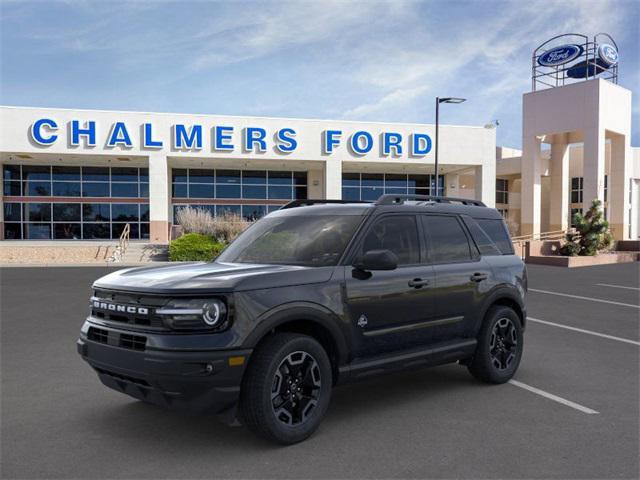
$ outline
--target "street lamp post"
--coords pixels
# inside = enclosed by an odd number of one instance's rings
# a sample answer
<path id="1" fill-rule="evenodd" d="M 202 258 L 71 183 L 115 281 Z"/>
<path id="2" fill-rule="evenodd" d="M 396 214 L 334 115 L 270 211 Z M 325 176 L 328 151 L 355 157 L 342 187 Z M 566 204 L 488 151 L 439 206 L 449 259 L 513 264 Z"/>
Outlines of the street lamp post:
<path id="1" fill-rule="evenodd" d="M 435 136 L 435 196 L 439 196 L 438 167 L 438 155 L 439 139 L 438 141 L 439 133 L 439 107 L 440 103 L 450 103 L 457 104 L 462 103 L 467 100 L 465 98 L 451 97 L 436 97 L 436 113 Z"/>

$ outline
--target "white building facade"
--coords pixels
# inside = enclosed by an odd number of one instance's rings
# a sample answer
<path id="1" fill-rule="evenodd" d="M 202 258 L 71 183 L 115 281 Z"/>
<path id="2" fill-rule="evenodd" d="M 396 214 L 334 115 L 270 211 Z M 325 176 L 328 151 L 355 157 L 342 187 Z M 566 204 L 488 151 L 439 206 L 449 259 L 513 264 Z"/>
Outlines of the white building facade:
<path id="1" fill-rule="evenodd" d="M 131 228 L 131 237 L 155 243 L 168 242 L 176 209 L 188 204 L 206 209 L 215 215 L 232 211 L 253 220 L 295 199 L 319 198 L 326 199 L 374 200 L 384 193 L 405 194 L 442 194 L 479 199 L 489 206 L 495 205 L 496 159 L 495 130 L 482 127 L 440 125 L 439 135 L 439 179 L 434 176 L 434 125 L 430 125 L 151 113 L 11 107 L 0 107 L 0 162 L 3 173 L 0 216 L 0 239 L 97 240 L 118 238 L 127 223 Z M 460 178 L 468 179 L 461 186 Z"/>

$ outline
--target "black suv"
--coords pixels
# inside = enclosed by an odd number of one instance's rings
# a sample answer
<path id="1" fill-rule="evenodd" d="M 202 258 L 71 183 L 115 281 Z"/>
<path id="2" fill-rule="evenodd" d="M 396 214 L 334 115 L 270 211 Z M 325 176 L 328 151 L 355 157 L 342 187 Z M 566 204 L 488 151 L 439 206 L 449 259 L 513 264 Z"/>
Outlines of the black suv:
<path id="1" fill-rule="evenodd" d="M 465 365 L 476 378 L 489 383 L 503 383 L 512 377 L 521 360 L 526 313 L 524 302 L 527 284 L 525 265 L 515 254 L 501 214 L 477 201 L 440 197 L 385 195 L 374 203 L 315 200 L 295 201 L 261 219 L 237 238 L 214 262 L 132 268 L 114 272 L 94 282 L 89 314 L 77 343 L 79 354 L 93 367 L 104 385 L 150 403 L 219 413 L 231 422 L 237 419 L 268 439 L 287 444 L 305 440 L 318 426 L 327 410 L 333 385 L 382 372 L 455 362 Z"/>

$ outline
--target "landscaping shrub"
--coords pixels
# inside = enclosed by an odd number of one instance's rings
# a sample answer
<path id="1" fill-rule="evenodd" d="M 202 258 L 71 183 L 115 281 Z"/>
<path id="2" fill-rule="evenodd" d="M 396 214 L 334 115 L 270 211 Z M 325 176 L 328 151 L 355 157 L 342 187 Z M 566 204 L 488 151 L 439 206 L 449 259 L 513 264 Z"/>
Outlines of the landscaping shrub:
<path id="1" fill-rule="evenodd" d="M 210 261 L 216 258 L 226 245 L 220 242 L 216 242 L 212 237 L 196 233 L 188 233 L 171 242 L 169 249 L 169 257 L 170 261 Z"/>
<path id="2" fill-rule="evenodd" d="M 600 200 L 595 199 L 586 214 L 576 213 L 574 216 L 575 232 L 571 232 L 566 235 L 566 243 L 560 248 L 560 254 L 568 256 L 594 256 L 600 251 L 608 249 L 612 244 L 613 238 L 609 231 L 609 224 L 604 218 Z"/>
<path id="3" fill-rule="evenodd" d="M 200 208 L 186 207 L 178 210 L 176 214 L 177 223 L 182 226 L 185 233 L 196 233 L 209 236 L 220 242 L 229 243 L 233 240 L 249 226 L 253 224 L 240 215 L 227 212 L 214 218 L 209 211 Z"/>

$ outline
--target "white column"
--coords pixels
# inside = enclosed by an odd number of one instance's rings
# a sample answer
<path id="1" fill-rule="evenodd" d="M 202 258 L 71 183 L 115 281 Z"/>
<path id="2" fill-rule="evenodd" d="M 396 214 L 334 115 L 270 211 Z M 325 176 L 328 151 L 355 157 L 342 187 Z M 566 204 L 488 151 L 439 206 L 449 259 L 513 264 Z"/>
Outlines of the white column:
<path id="1" fill-rule="evenodd" d="M 340 200 L 342 197 L 342 163 L 339 159 L 330 158 L 325 161 L 324 166 L 324 193 L 325 199 L 329 199 Z"/>
<path id="2" fill-rule="evenodd" d="M 453 197 L 460 197 L 459 186 L 459 174 L 455 173 L 449 173 L 445 175 L 445 195 Z"/>
<path id="3" fill-rule="evenodd" d="M 593 200 L 598 198 L 602 203 L 604 200 L 604 185 L 605 163 L 605 130 L 597 126 L 584 131 L 583 176 L 583 211 L 586 212 L 590 207 Z"/>
<path id="4" fill-rule="evenodd" d="M 149 155 L 149 190 L 150 212 L 150 243 L 167 243 L 169 240 L 169 231 L 170 225 L 169 221 L 170 197 L 170 177 L 169 173 L 168 160 L 165 154 L 159 153 Z"/>
<path id="5" fill-rule="evenodd" d="M 308 184 L 307 189 L 307 195 L 309 199 L 322 199 L 324 194 L 324 190 L 323 186 L 324 180 L 324 170 L 309 169 L 307 179 Z"/>
<path id="6" fill-rule="evenodd" d="M 521 211 L 521 235 L 527 235 L 540 233 L 541 213 L 541 184 L 542 164 L 540 151 L 541 143 L 540 139 L 534 135 L 525 136 L 523 139 L 523 151 L 521 172 L 522 178 Z"/>
<path id="7" fill-rule="evenodd" d="M 495 207 L 495 195 L 496 179 L 495 160 L 494 160 L 478 166 L 474 167 L 475 175 L 475 199 L 483 202 L 487 206 L 493 208 Z"/>
<path id="8" fill-rule="evenodd" d="M 568 228 L 569 186 L 569 151 L 567 138 L 567 134 L 559 134 L 555 136 L 551 149 L 550 174 L 550 210 L 549 215 L 550 223 L 549 230 L 552 231 L 564 230 Z"/>
<path id="9" fill-rule="evenodd" d="M 632 159 L 632 154 L 629 141 L 629 136 L 625 135 L 616 135 L 612 138 L 611 149 L 610 169 L 608 181 L 608 190 L 609 220 L 611 232 L 616 240 L 629 239 L 629 211 L 631 207 L 629 200 L 630 198 L 630 183 Z"/>

